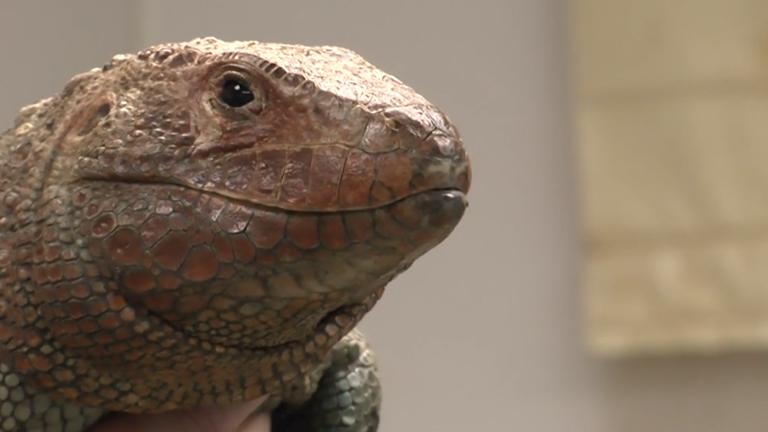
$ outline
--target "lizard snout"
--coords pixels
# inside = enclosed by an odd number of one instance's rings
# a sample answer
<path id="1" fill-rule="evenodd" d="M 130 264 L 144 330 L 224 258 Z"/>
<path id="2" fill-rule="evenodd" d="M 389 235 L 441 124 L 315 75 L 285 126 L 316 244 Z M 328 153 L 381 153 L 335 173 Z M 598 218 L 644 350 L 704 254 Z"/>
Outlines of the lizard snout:
<path id="1" fill-rule="evenodd" d="M 375 159 L 376 177 L 368 200 L 373 203 L 383 203 L 419 193 L 434 190 L 460 190 L 466 194 L 469 190 L 471 181 L 471 173 L 469 159 L 458 131 L 441 111 L 429 105 L 410 105 L 383 110 L 366 127 L 360 148 Z"/>

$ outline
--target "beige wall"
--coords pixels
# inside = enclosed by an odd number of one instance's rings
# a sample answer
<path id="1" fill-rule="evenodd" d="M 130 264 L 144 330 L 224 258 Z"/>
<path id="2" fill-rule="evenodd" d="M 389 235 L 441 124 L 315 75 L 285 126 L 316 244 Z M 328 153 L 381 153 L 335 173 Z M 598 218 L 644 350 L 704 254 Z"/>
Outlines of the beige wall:
<path id="1" fill-rule="evenodd" d="M 0 52 L 3 57 L 0 73 L 0 121 L 10 124 L 11 113 L 21 104 L 52 92 L 74 72 L 104 63 L 112 53 L 150 43 L 210 34 L 222 37 L 347 45 L 407 82 L 446 110 L 460 126 L 474 161 L 475 177 L 469 214 L 451 239 L 395 281 L 376 311 L 364 321 L 364 327 L 378 349 L 384 370 L 385 408 L 382 431 L 688 432 L 763 431 L 768 427 L 768 356 L 751 355 L 705 358 L 663 358 L 611 363 L 589 360 L 581 345 L 579 278 L 579 240 L 572 157 L 567 114 L 565 6 L 557 0 L 429 1 L 218 2 L 180 1 L 105 2 L 49 2 L 37 11 L 34 2 L 0 2 Z"/>
<path id="2" fill-rule="evenodd" d="M 589 339 L 593 348 L 602 354 L 621 355 L 640 352 L 706 352 L 768 347 L 768 265 L 768 238 L 765 227 L 768 216 L 768 201 L 764 200 L 768 182 L 768 146 L 767 39 L 768 2 L 763 0 L 577 0 L 573 23 L 577 58 L 575 93 L 579 94 L 576 119 L 584 202 L 584 225 L 589 247 L 589 264 L 586 271 Z"/>

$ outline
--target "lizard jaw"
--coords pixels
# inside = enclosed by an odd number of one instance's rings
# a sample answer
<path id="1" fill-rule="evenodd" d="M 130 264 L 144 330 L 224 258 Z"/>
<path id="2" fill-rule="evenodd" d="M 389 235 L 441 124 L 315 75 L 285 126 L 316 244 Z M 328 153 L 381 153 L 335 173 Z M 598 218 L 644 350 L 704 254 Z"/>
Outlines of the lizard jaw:
<path id="1" fill-rule="evenodd" d="M 304 339 L 337 310 L 345 312 L 345 306 L 369 303 L 372 292 L 385 285 L 421 255 L 442 241 L 458 223 L 466 207 L 465 194 L 455 190 L 437 190 L 416 194 L 387 205 L 370 209 L 329 213 L 295 212 L 261 206 L 175 185 L 99 181 L 79 186 L 97 189 L 110 203 L 125 195 L 139 203 L 148 202 L 144 196 L 161 197 L 150 218 L 124 215 L 121 211 L 86 207 L 87 220 L 81 230 L 90 233 L 89 247 L 120 281 L 115 290 L 128 302 L 137 318 L 147 317 L 144 323 L 131 325 L 142 332 L 158 331 L 186 346 L 186 339 L 170 330 L 177 330 L 212 349 L 265 349 Z M 126 201 L 122 206 L 131 213 L 138 205 Z M 142 355 L 137 350 L 135 361 Z"/>
<path id="2" fill-rule="evenodd" d="M 360 215 L 409 209 L 413 212 L 401 211 L 398 216 L 403 219 L 400 223 L 427 230 L 434 239 L 412 239 L 402 242 L 399 248 L 408 250 L 397 255 L 396 260 L 388 264 L 372 263 L 362 264 L 366 269 L 354 270 L 362 273 L 374 271 L 374 276 L 365 278 L 365 282 L 336 282 L 336 291 L 330 293 L 336 306 L 325 309 L 330 311 L 321 316 L 307 317 L 291 326 L 300 329 L 291 337 L 287 337 L 281 327 L 260 332 L 260 336 L 247 342 L 239 341 L 232 341 L 219 337 L 212 337 L 195 330 L 193 324 L 180 325 L 172 319 L 165 318 L 162 313 L 155 312 L 139 300 L 132 302 L 135 306 L 146 310 L 170 327 L 198 340 L 206 341 L 213 346 L 241 349 L 268 349 L 301 340 L 307 335 L 316 330 L 319 325 L 335 318 L 336 314 L 349 317 L 348 310 L 360 304 L 368 304 L 373 297 L 378 298 L 377 291 L 410 266 L 416 258 L 447 236 L 462 216 L 468 202 L 463 192 L 451 189 L 430 191 L 412 195 L 389 204 L 370 209 L 335 212 L 340 216 Z M 282 297 L 280 286 L 273 296 Z M 282 209 L 269 208 L 269 211 L 283 213 Z M 300 295 L 310 297 L 317 293 L 307 292 Z M 316 214 L 307 212 L 314 215 L 329 216 L 323 213 Z M 213 194 L 203 191 L 205 195 L 218 196 Z M 251 205 L 248 203 L 238 203 L 244 205 Z M 301 212 L 286 212 L 300 214 Z M 246 302 L 250 299 L 240 299 Z"/>

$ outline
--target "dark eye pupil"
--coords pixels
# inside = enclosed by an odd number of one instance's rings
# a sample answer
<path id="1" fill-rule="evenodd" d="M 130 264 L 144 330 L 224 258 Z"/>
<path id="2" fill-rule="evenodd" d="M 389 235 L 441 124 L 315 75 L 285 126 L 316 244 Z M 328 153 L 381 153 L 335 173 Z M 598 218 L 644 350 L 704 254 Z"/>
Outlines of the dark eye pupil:
<path id="1" fill-rule="evenodd" d="M 232 107 L 241 107 L 254 100 L 254 95 L 248 85 L 238 80 L 230 79 L 225 81 L 222 87 L 220 95 L 221 101 Z"/>

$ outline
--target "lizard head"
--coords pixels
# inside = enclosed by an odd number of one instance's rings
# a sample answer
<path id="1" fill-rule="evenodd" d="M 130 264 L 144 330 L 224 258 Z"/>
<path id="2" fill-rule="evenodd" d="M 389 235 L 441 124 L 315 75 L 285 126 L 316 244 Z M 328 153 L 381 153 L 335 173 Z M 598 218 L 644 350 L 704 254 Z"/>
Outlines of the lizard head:
<path id="1" fill-rule="evenodd" d="M 201 39 L 188 43 L 157 46 L 136 55 L 119 56 L 102 69 L 76 77 L 58 97 L 66 107 L 57 127 L 57 150 L 45 191 L 67 222 L 62 224 L 81 248 L 72 279 L 42 284 L 36 293 L 43 319 L 54 338 L 91 371 L 96 370 L 133 389 L 117 404 L 96 391 L 81 388 L 74 395 L 83 403 L 125 410 L 168 409 L 201 402 L 188 394 L 183 401 L 134 396 L 150 386 L 189 385 L 230 401 L 274 392 L 316 362 L 375 302 L 388 282 L 448 235 L 463 216 L 470 179 L 469 161 L 457 131 L 445 115 L 413 90 L 347 49 Z M 242 382 L 248 394 L 221 383 Z M 58 377 L 40 380 L 54 388 Z"/>
<path id="2" fill-rule="evenodd" d="M 377 69 L 354 53 L 343 48 L 254 43 L 224 43 L 210 38 L 186 44 L 159 46 L 131 57 L 118 56 L 91 85 L 100 89 L 102 94 L 89 94 L 85 108 L 73 122 L 83 140 L 76 148 L 76 176 L 83 178 L 176 184 L 260 205 L 304 212 L 326 212 L 370 208 L 385 205 L 427 190 L 450 189 L 466 192 L 469 187 L 469 163 L 458 133 L 445 115 L 405 84 Z"/>

